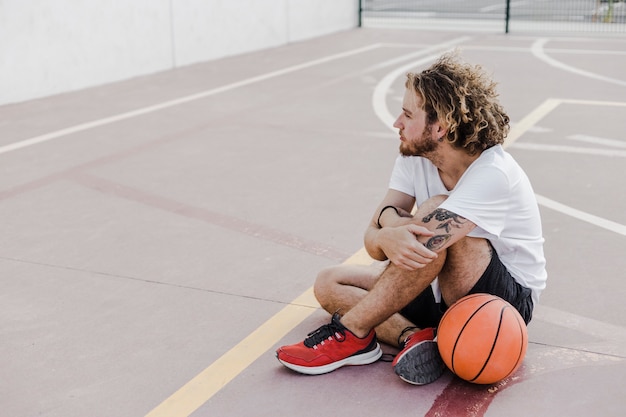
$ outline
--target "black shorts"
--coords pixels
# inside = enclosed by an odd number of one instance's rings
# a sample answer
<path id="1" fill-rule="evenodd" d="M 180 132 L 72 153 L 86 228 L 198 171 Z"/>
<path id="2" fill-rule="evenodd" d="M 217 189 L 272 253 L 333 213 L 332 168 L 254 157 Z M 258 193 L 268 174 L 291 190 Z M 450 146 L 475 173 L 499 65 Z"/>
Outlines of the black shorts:
<path id="1" fill-rule="evenodd" d="M 507 301 L 517 309 L 526 323 L 530 322 L 534 305 L 531 296 L 531 290 L 519 284 L 510 274 L 506 268 L 501 262 L 495 251 L 492 251 L 492 258 L 486 270 L 468 294 L 485 293 L 496 295 Z M 428 286 L 421 294 L 400 311 L 403 316 L 420 328 L 437 327 L 439 322 L 448 307 L 442 299 L 441 303 L 436 302 L 433 294 L 432 287 Z"/>

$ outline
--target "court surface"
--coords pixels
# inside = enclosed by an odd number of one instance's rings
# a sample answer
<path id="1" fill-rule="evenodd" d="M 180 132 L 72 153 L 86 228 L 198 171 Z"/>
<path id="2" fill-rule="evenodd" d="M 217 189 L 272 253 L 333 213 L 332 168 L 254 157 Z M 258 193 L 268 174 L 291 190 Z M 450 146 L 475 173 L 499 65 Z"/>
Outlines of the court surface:
<path id="1" fill-rule="evenodd" d="M 54 97 L 0 107 L 0 268 L 0 351 L 2 415 L 14 417 L 229 416 L 556 416 L 623 416 L 626 411 L 626 284 L 626 193 L 624 171 L 626 152 L 626 37 L 548 37 L 473 33 L 360 29 Z M 513 128 L 506 145 L 531 178 L 541 207 L 550 280 L 529 327 L 529 348 L 523 366 L 515 375 L 491 387 L 465 384 L 448 373 L 431 385 L 416 387 L 403 383 L 384 361 L 311 378 L 290 372 L 276 361 L 273 350 L 280 345 L 294 343 L 330 319 L 317 305 L 310 290 L 318 270 L 331 264 L 369 262 L 362 249 L 363 230 L 386 189 L 399 141 L 391 125 L 400 108 L 404 72 L 424 68 L 445 50 L 458 47 L 466 60 L 484 65 L 499 83 L 502 103 L 511 116 Z"/>

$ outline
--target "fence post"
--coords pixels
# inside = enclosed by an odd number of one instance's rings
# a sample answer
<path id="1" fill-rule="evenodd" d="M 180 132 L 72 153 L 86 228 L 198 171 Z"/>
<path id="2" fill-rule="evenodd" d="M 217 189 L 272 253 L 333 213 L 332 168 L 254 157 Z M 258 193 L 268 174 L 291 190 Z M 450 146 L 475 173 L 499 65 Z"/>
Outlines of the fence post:
<path id="1" fill-rule="evenodd" d="M 506 0 L 506 7 L 505 26 L 505 33 L 508 34 L 509 32 L 509 28 L 510 10 L 510 0 Z"/>

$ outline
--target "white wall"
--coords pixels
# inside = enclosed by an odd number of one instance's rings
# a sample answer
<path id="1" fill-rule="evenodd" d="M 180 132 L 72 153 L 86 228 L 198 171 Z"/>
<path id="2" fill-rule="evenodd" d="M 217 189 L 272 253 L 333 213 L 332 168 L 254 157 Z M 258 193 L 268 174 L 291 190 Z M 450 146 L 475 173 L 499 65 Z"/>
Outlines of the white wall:
<path id="1" fill-rule="evenodd" d="M 358 0 L 70 0 L 1 0 L 0 5 L 0 104 L 12 103 L 78 89 L 223 57 L 281 45 L 355 27 L 358 21 Z"/>

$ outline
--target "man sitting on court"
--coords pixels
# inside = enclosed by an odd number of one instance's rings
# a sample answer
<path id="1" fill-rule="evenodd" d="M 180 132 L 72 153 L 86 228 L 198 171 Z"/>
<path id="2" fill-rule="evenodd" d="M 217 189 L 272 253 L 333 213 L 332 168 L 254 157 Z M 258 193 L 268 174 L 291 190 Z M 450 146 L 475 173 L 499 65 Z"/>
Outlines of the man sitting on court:
<path id="1" fill-rule="evenodd" d="M 444 367 L 435 343 L 436 328 L 447 307 L 464 296 L 473 293 L 489 293 L 502 297 L 517 309 L 527 324 L 531 319 L 533 307 L 546 283 L 546 275 L 540 214 L 531 184 L 522 169 L 501 146 L 509 130 L 509 118 L 497 100 L 496 86 L 480 67 L 461 62 L 455 54 L 447 54 L 422 73 L 408 73 L 401 114 L 394 123 L 400 134 L 400 152 L 392 173 L 388 192 L 376 210 L 365 233 L 365 246 L 370 256 L 379 261 L 371 266 L 341 265 L 322 270 L 313 288 L 321 306 L 332 315 L 331 322 L 311 333 L 303 342 L 279 348 L 276 353 L 278 360 L 286 367 L 305 374 L 322 374 L 346 365 L 368 364 L 376 361 L 383 355 L 376 338 L 402 349 L 393 362 L 394 369 L 404 381 L 415 384 L 431 383 L 442 374 Z M 416 204 L 415 214 L 409 214 Z"/>

